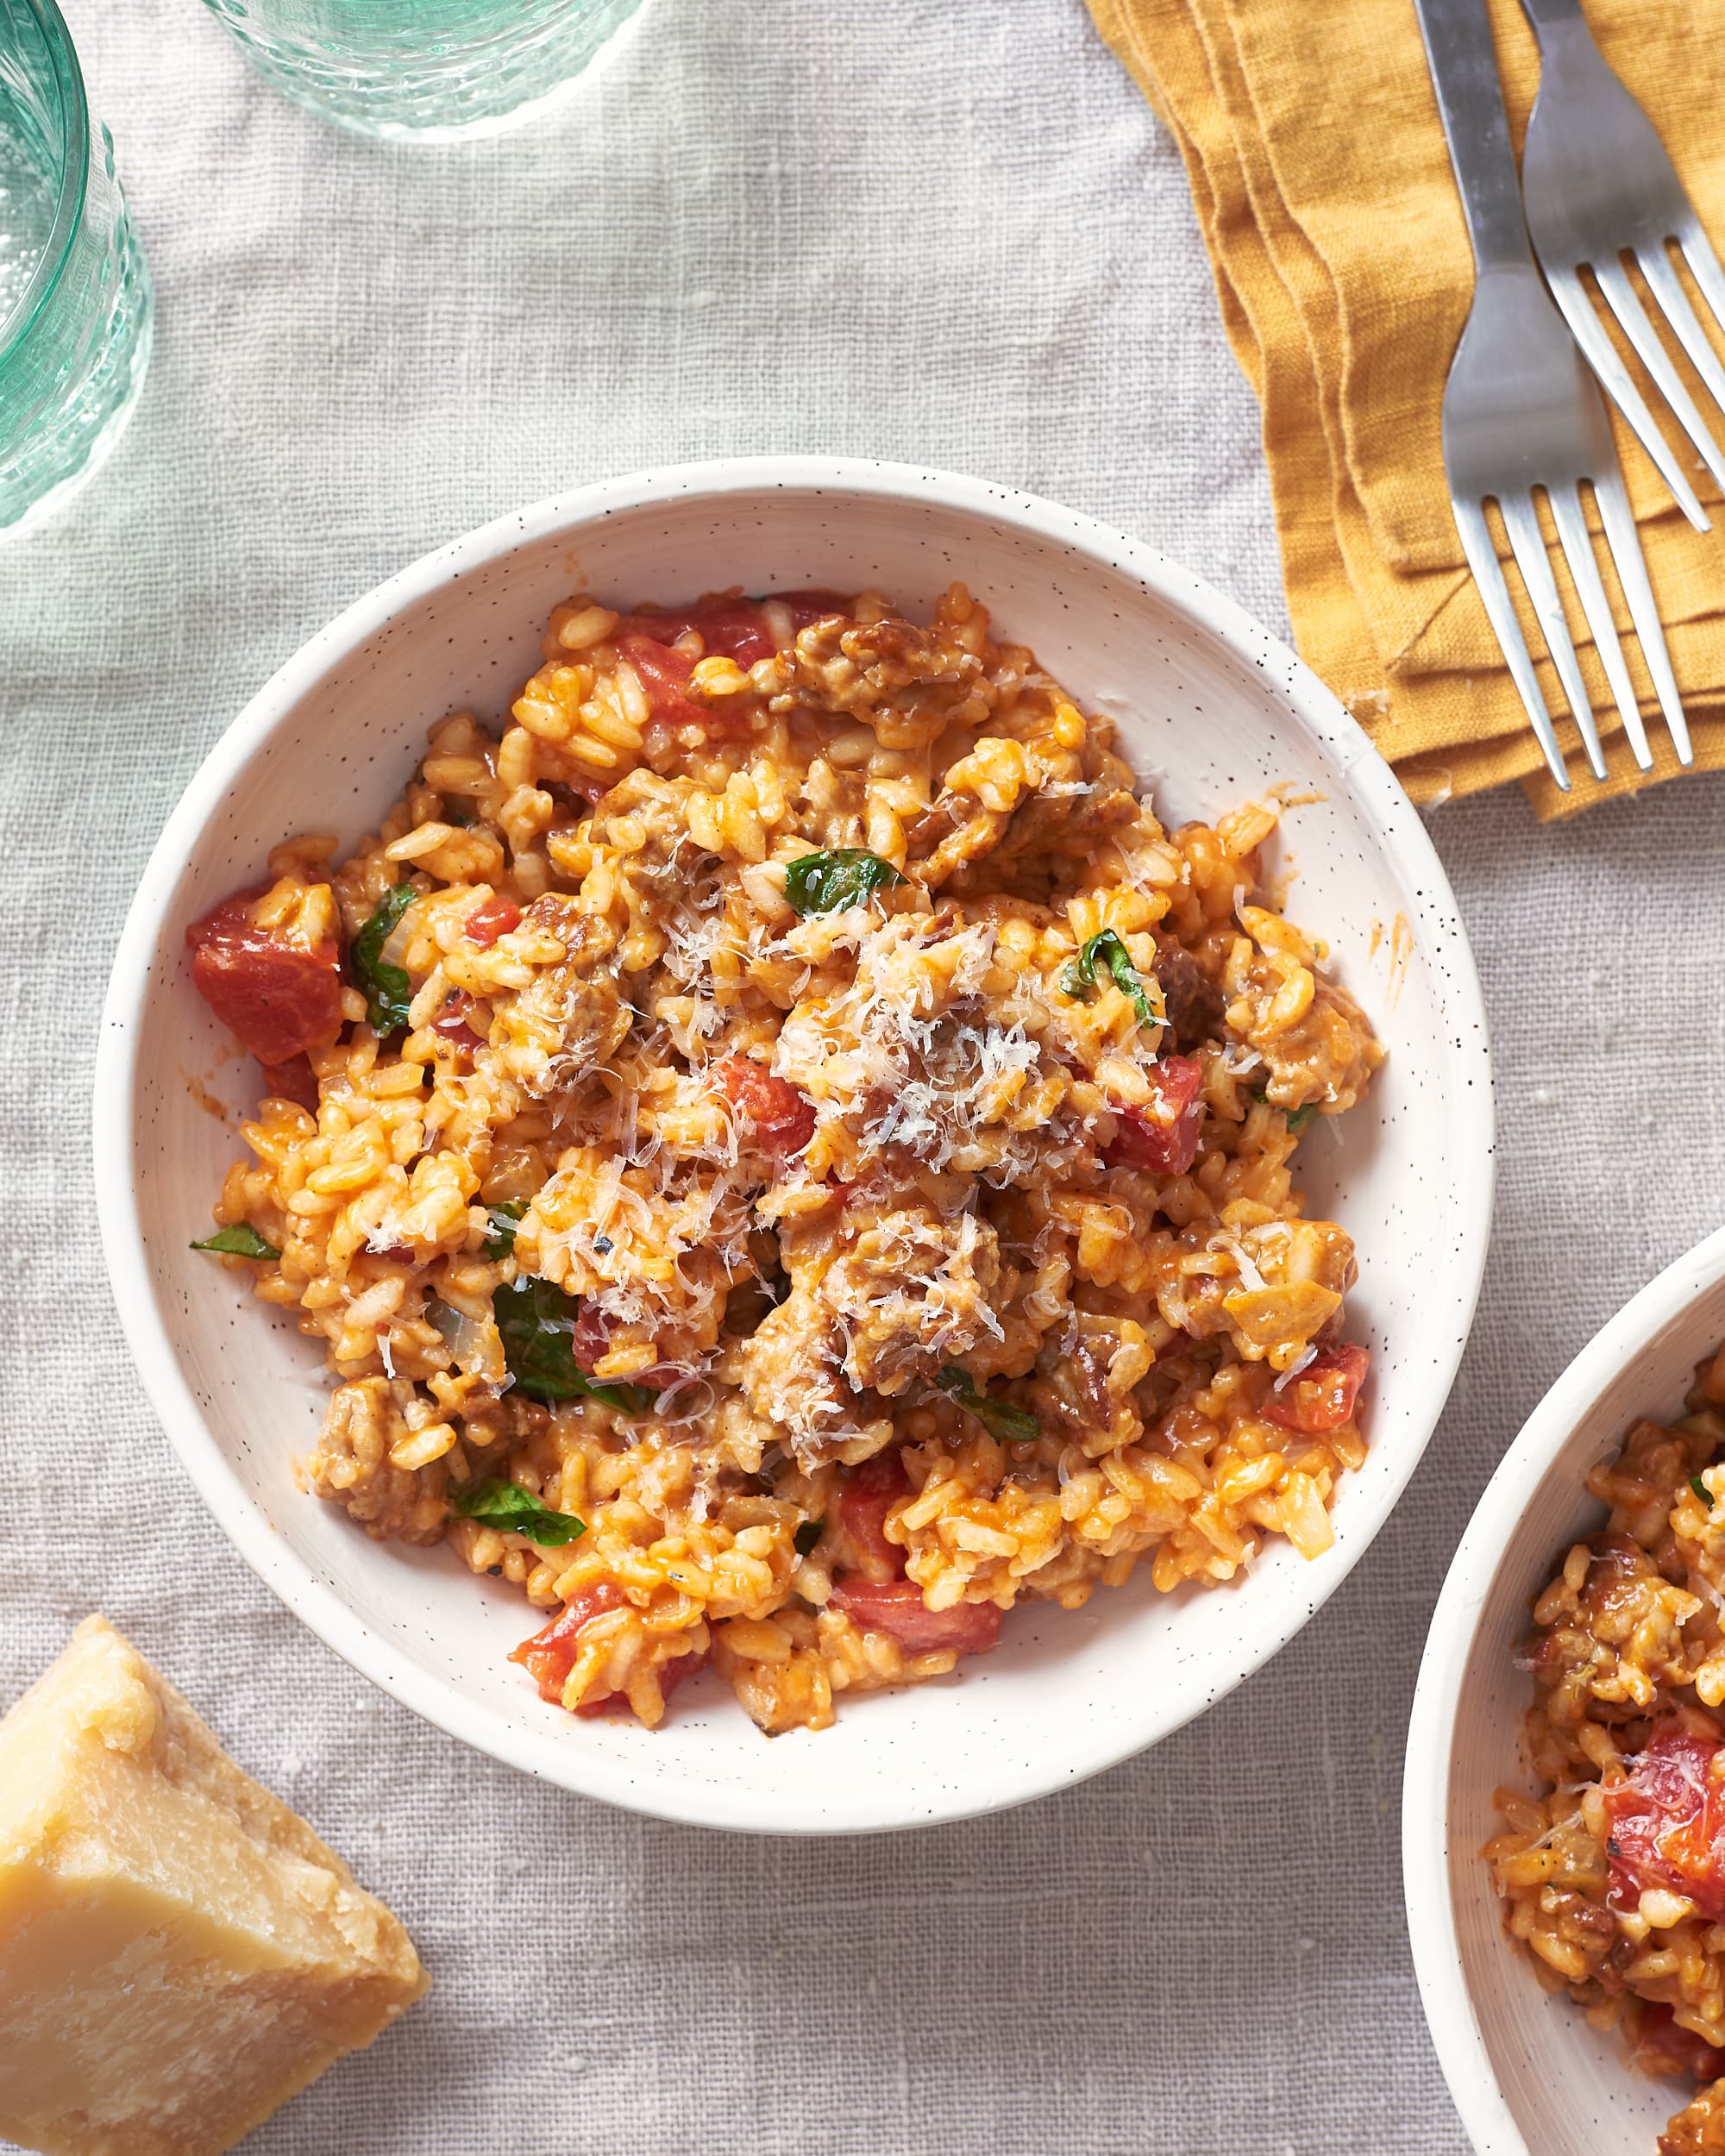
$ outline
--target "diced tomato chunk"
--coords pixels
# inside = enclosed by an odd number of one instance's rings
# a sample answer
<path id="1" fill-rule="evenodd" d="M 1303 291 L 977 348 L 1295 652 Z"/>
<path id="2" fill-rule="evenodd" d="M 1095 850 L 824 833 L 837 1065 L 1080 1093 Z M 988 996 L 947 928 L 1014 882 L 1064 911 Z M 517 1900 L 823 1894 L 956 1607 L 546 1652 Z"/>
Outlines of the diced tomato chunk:
<path id="1" fill-rule="evenodd" d="M 618 649 L 637 674 L 654 718 L 674 723 L 705 722 L 709 715 L 685 694 L 695 662 L 684 653 L 666 648 L 649 636 L 631 635 L 618 638 Z"/>
<path id="2" fill-rule="evenodd" d="M 903 1577 L 907 1551 L 885 1537 L 885 1518 L 892 1507 L 912 1492 L 897 1446 L 891 1446 L 848 1471 L 837 1506 L 838 1518 L 857 1561 L 884 1577 Z"/>
<path id="3" fill-rule="evenodd" d="M 318 1081 L 307 1056 L 301 1053 L 281 1063 L 261 1065 L 262 1097 L 285 1099 L 294 1102 L 316 1116 L 319 1105 Z"/>
<path id="4" fill-rule="evenodd" d="M 849 1573 L 834 1581 L 831 1602 L 862 1627 L 888 1633 L 909 1652 L 951 1650 L 962 1654 L 986 1650 L 996 1644 L 1001 1626 L 1002 1613 L 996 1605 L 962 1602 L 938 1611 L 929 1609 L 919 1584 L 906 1578 L 878 1583 Z"/>
<path id="5" fill-rule="evenodd" d="M 813 1136 L 816 1119 L 812 1104 L 799 1087 L 769 1072 L 763 1065 L 743 1056 L 721 1058 L 712 1068 L 713 1084 L 729 1102 L 746 1134 L 762 1151 L 780 1161 L 804 1150 Z"/>
<path id="6" fill-rule="evenodd" d="M 1185 1174 L 1195 1157 L 1203 1116 L 1201 1098 L 1202 1067 L 1197 1059 L 1175 1055 L 1160 1059 L 1154 1067 L 1155 1093 L 1145 1108 L 1120 1108 L 1115 1137 L 1102 1150 L 1106 1165 L 1147 1170 L 1162 1175 Z"/>
<path id="7" fill-rule="evenodd" d="M 593 1300 L 581 1300 L 570 1334 L 570 1351 L 578 1369 L 590 1375 L 598 1361 L 607 1352 L 613 1323 Z"/>
<path id="8" fill-rule="evenodd" d="M 468 1022 L 468 1015 L 475 1007 L 474 1000 L 464 991 L 453 991 L 429 1026 L 433 1033 L 461 1048 L 471 1050 L 481 1045 L 480 1037 Z"/>
<path id="9" fill-rule="evenodd" d="M 610 1351 L 616 1322 L 594 1301 L 584 1299 L 580 1304 L 570 1333 L 570 1352 L 578 1369 L 591 1376 L 599 1363 Z M 661 1363 L 630 1373 L 625 1382 L 659 1392 L 675 1382 L 687 1372 L 673 1364 Z"/>
<path id="10" fill-rule="evenodd" d="M 512 900 L 494 894 L 466 917 L 465 928 L 467 939 L 480 948 L 488 948 L 520 925 L 522 911 Z"/>
<path id="11" fill-rule="evenodd" d="M 303 1052 L 333 1043 L 342 1024 L 339 947 L 332 940 L 309 950 L 280 940 L 253 924 L 251 910 L 261 887 L 232 896 L 187 928 L 194 985 L 213 1012 L 262 1065 L 279 1067 Z"/>
<path id="12" fill-rule="evenodd" d="M 1671 2006 L 1659 2002 L 1648 2002 L 1642 2009 L 1633 2053 L 1636 2064 L 1645 2071 L 1670 2075 L 1691 2074 L 1701 2083 L 1709 2083 L 1725 2074 L 1725 2050 L 1715 2046 L 1698 2034 L 1677 2023 Z"/>
<path id="13" fill-rule="evenodd" d="M 627 1598 L 612 1583 L 601 1581 L 577 1589 L 556 1616 L 535 1634 L 511 1651 L 508 1658 L 526 1667 L 537 1683 L 542 1699 L 560 1704 L 562 1690 L 578 1655 L 577 1635 L 596 1615 L 624 1607 Z"/>
<path id="14" fill-rule="evenodd" d="M 772 599 L 789 610 L 795 631 L 799 633 L 816 621 L 834 615 L 849 615 L 851 601 L 848 597 L 829 590 L 812 587 L 769 594 Z"/>
<path id="15" fill-rule="evenodd" d="M 677 1687 L 707 1666 L 711 1651 L 703 1650 L 672 1658 L 659 1666 L 658 1676 L 662 1695 L 668 1703 Z M 610 1692 L 583 1702 L 574 1710 L 578 1717 L 589 1719 L 629 1708 L 626 1695 Z"/>
<path id="16" fill-rule="evenodd" d="M 1323 1351 L 1263 1408 L 1263 1419 L 1285 1429 L 1316 1435 L 1336 1430 L 1352 1420 L 1358 1395 L 1370 1369 L 1370 1351 L 1352 1343 Z"/>
<path id="17" fill-rule="evenodd" d="M 729 657 L 744 670 L 773 654 L 776 647 L 760 603 L 736 593 L 706 594 L 692 606 L 650 614 L 631 614 L 622 617 L 613 635 L 619 640 L 645 637 L 662 645 L 670 645 L 692 630 L 701 636 L 706 655 Z"/>
<path id="18" fill-rule="evenodd" d="M 1690 1898 L 1709 1921 L 1725 1921 L 1725 1766 L 1720 1743 L 1695 1734 L 1672 1720 L 1656 1727 L 1643 1749 L 1633 1758 L 1627 1779 L 1602 1791 L 1609 1821 L 1607 1847 L 1611 1866 L 1608 1900 L 1615 1907 L 1634 1907 L 1645 1888 L 1665 1887 Z"/>

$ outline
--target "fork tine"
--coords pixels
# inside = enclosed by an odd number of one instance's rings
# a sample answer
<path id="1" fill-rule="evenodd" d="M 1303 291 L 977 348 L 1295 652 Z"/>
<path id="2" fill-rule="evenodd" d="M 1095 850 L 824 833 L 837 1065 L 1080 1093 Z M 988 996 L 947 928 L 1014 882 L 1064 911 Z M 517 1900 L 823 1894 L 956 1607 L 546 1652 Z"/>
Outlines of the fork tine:
<path id="1" fill-rule="evenodd" d="M 1709 520 L 1690 483 L 1648 410 L 1576 273 L 1547 266 L 1546 273 L 1549 286 L 1589 364 L 1638 437 L 1692 525 L 1700 531 L 1710 529 Z"/>
<path id="2" fill-rule="evenodd" d="M 1554 578 L 1544 536 L 1530 494 L 1501 496 L 1500 506 L 1511 547 L 1551 657 L 1558 673 L 1595 778 L 1606 778 L 1607 769 L 1590 704 Z"/>
<path id="3" fill-rule="evenodd" d="M 1649 673 L 1681 764 L 1690 766 L 1694 759 L 1687 726 L 1640 544 L 1619 472 L 1592 480 L 1608 542 Z"/>
<path id="4" fill-rule="evenodd" d="M 1620 260 L 1614 260 L 1593 266 L 1602 291 L 1628 338 L 1717 483 L 1725 488 L 1725 461 L 1684 385 L 1673 361 L 1649 319 Z"/>
<path id="5" fill-rule="evenodd" d="M 1650 768 L 1652 757 L 1630 674 L 1597 566 L 1578 487 L 1548 488 L 1548 498 L 1566 559 L 1634 757 L 1640 768 Z"/>
<path id="6" fill-rule="evenodd" d="M 1479 505 L 1452 494 L 1452 505 L 1460 540 L 1492 627 L 1556 785 L 1563 792 L 1570 791 L 1570 781 L 1561 749 L 1517 620 L 1490 535 Z"/>
<path id="7" fill-rule="evenodd" d="M 1636 249 L 1637 260 L 1650 287 L 1664 310 L 1679 341 L 1714 399 L 1725 409 L 1725 368 L 1695 313 L 1664 243 Z"/>
<path id="8" fill-rule="evenodd" d="M 1676 235 L 1691 273 L 1717 321 L 1725 327 L 1725 273 L 1703 229 L 1691 214 Z"/>

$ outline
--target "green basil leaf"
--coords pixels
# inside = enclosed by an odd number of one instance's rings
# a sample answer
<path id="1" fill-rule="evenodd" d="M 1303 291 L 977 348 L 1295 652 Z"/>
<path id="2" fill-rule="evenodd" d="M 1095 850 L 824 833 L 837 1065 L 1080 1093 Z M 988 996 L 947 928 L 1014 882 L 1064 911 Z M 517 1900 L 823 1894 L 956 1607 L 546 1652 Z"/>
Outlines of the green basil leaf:
<path id="1" fill-rule="evenodd" d="M 1690 1477 L 1690 1487 L 1695 1495 L 1703 1501 L 1709 1511 L 1714 1507 L 1715 1498 L 1703 1481 L 1700 1475 Z"/>
<path id="2" fill-rule="evenodd" d="M 412 995 L 411 983 L 405 970 L 383 960 L 381 955 L 386 942 L 417 893 L 411 883 L 405 881 L 392 888 L 354 939 L 350 956 L 358 985 L 367 998 L 367 1019 L 380 1039 L 405 1026 Z"/>
<path id="3" fill-rule="evenodd" d="M 1118 987 L 1132 1004 L 1139 1025 L 1154 1029 L 1161 1025 L 1139 975 L 1120 937 L 1110 928 L 1086 940 L 1078 956 L 1064 968 L 1060 982 L 1064 993 L 1076 1000 L 1088 1001 L 1095 987 L 1095 967 L 1099 959 L 1105 964 Z"/>
<path id="4" fill-rule="evenodd" d="M 813 1551 L 820 1538 L 825 1524 L 824 1520 L 805 1520 L 795 1530 L 794 1539 L 795 1547 L 799 1554 L 807 1556 Z"/>
<path id="5" fill-rule="evenodd" d="M 885 859 L 866 849 L 843 849 L 803 856 L 787 865 L 785 887 L 787 899 L 799 916 L 824 913 L 862 904 L 875 888 L 905 883 L 906 878 Z"/>
<path id="6" fill-rule="evenodd" d="M 225 1227 L 204 1240 L 194 1243 L 190 1246 L 194 1250 L 259 1260 L 279 1258 L 280 1251 L 267 1241 L 248 1224 L 242 1223 Z"/>
<path id="7" fill-rule="evenodd" d="M 575 1363 L 571 1340 L 578 1305 L 549 1282 L 536 1277 L 524 1277 L 494 1292 L 493 1310 L 508 1367 L 516 1384 L 530 1397 L 552 1404 L 586 1396 L 626 1413 L 637 1414 L 649 1410 L 656 1395 L 652 1388 L 630 1383 L 598 1383 Z"/>
<path id="8" fill-rule="evenodd" d="M 450 1509 L 456 1517 L 474 1519 L 497 1529 L 520 1533 L 541 1546 L 560 1546 L 574 1541 L 586 1532 L 586 1523 L 575 1515 L 549 1510 L 540 1501 L 512 1481 L 490 1477 L 450 1497 Z"/>
<path id="9" fill-rule="evenodd" d="M 960 1406 L 977 1419 L 997 1441 L 1009 1445 L 1033 1442 L 1041 1435 L 1038 1419 L 1026 1408 L 979 1391 L 969 1374 L 955 1365 L 942 1368 L 934 1382 Z"/>
<path id="10" fill-rule="evenodd" d="M 491 1230 L 482 1244 L 483 1255 L 498 1261 L 509 1256 L 513 1249 L 517 1225 L 527 1209 L 527 1200 L 510 1200 L 486 1208 Z"/>

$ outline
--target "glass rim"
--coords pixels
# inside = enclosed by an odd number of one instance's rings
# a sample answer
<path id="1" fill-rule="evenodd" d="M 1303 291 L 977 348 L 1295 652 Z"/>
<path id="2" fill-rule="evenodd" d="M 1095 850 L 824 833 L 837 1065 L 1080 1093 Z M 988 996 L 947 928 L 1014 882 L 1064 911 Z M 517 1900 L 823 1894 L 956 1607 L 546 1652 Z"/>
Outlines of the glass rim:
<path id="1" fill-rule="evenodd" d="M 87 99 L 79 64 L 66 23 L 55 0 L 24 0 L 39 25 L 60 98 L 63 141 L 59 195 L 50 232 L 31 279 L 9 313 L 0 319 L 0 360 L 9 354 L 22 340 L 62 277 L 81 218 L 88 185 L 90 119 Z"/>

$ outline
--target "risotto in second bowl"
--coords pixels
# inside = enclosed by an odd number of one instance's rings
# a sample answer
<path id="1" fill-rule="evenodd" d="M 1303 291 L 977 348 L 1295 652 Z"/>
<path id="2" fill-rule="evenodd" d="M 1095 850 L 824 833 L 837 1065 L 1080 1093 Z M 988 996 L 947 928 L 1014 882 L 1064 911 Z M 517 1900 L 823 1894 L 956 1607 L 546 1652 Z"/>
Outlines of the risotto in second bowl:
<path id="1" fill-rule="evenodd" d="M 763 1730 L 826 1727 L 837 1694 L 925 1680 L 991 1646 L 1020 1595 L 1075 1607 L 1146 1559 L 1157 1588 L 1228 1580 L 1270 1534 L 1321 1551 L 1336 1479 L 1364 1456 L 1355 1413 L 1367 1356 L 1341 1337 L 1354 1251 L 1339 1225 L 1304 1218 L 1290 1163 L 1306 1130 L 1356 1102 L 1381 1057 L 1361 1012 L 1256 879 L 1278 803 L 1245 801 L 1217 824 L 1164 831 L 1100 718 L 1088 716 L 955 585 L 924 627 L 874 593 L 791 592 L 624 613 L 583 596 L 559 608 L 500 740 L 462 713 L 443 721 L 383 828 L 343 859 L 318 835 L 286 837 L 262 876 L 188 931 L 198 987 L 262 1068 L 261 1099 L 205 1243 L 323 1343 L 337 1385 L 304 1480 L 372 1536 L 450 1545 L 472 1569 L 511 1581 L 547 1620 L 513 1658 L 564 1708 L 662 1720 L 673 1687 L 712 1661 Z"/>
<path id="2" fill-rule="evenodd" d="M 1486 1848 L 1510 1936 L 1526 1946 L 1542 1984 L 1567 1992 L 1599 2029 L 1618 2028 L 1643 2071 L 1703 2084 L 1659 2137 L 1660 2156 L 1725 2156 L 1725 1346 L 1698 1367 L 1684 1416 L 1670 1426 L 1640 1420 L 1627 1433 L 1621 1453 L 1591 1470 L 1586 1486 L 1611 1512 L 1605 1529 L 1570 1548 L 1536 1603 L 1529 1661 L 1537 1697 L 1527 1717 L 1527 1751 L 1546 1793 L 1497 1792 L 1507 1829 Z"/>

